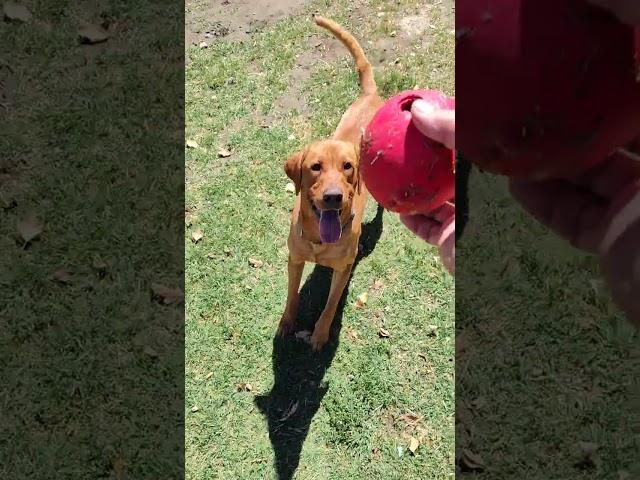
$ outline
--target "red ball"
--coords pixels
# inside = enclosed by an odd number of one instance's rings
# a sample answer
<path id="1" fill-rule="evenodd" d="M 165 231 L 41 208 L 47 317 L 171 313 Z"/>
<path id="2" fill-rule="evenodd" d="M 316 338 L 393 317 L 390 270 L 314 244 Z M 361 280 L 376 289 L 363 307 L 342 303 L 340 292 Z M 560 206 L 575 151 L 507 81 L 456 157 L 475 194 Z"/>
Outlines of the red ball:
<path id="1" fill-rule="evenodd" d="M 619 22 L 612 14 L 583 0 L 460 0 L 456 5 L 456 93 L 462 107 L 457 119 L 456 147 L 464 157 L 486 171 L 522 179 L 535 180 L 575 177 L 592 168 L 640 133 L 640 84 L 637 80 L 640 64 L 638 31 Z"/>
<path id="2" fill-rule="evenodd" d="M 455 152 L 441 144 L 426 137 L 418 130 L 412 121 L 411 104 L 417 99 L 421 99 L 431 104 L 438 109 L 455 110 L 455 99 L 433 90 L 414 90 L 403 92 L 387 100 L 374 116 L 364 133 L 361 144 L 361 171 L 365 186 L 378 203 L 388 210 L 404 214 L 429 213 L 453 198 L 455 193 Z"/>

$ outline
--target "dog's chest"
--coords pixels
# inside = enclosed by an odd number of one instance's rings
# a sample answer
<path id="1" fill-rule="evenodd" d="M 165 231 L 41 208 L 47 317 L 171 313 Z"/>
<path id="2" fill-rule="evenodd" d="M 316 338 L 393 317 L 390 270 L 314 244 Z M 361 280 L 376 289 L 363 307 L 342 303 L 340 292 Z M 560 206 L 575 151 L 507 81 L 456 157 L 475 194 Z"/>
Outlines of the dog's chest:
<path id="1" fill-rule="evenodd" d="M 344 268 L 347 265 L 352 263 L 355 255 L 347 248 L 343 245 L 336 245 L 318 244 L 311 242 L 305 242 L 306 244 L 302 252 L 305 261 L 315 263 L 327 267 L 340 270 Z"/>
<path id="2" fill-rule="evenodd" d="M 318 244 L 311 242 L 306 242 L 305 255 L 307 257 L 307 261 L 315 263 L 319 263 L 331 257 L 330 252 L 329 253 L 327 245 L 322 244 Z"/>

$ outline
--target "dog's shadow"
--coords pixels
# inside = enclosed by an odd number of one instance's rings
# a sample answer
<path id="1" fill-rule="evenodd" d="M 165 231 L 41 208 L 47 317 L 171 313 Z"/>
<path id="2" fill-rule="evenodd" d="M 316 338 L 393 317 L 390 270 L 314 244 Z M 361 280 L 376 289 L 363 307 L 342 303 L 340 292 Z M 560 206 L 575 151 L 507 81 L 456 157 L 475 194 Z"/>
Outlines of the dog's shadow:
<path id="1" fill-rule="evenodd" d="M 320 352 L 315 353 L 307 343 L 292 337 L 286 338 L 274 337 L 273 344 L 272 363 L 274 375 L 274 386 L 269 394 L 256 397 L 255 404 L 267 418 L 270 440 L 274 450 L 276 471 L 279 480 L 290 480 L 298 466 L 303 443 L 307 436 L 310 424 L 319 407 L 328 387 L 323 378 L 333 359 L 338 346 L 343 312 L 349 288 L 350 278 L 338 306 L 329 341 Z M 300 292 L 300 298 L 298 320 L 298 330 L 312 330 L 315 322 L 324 308 L 329 291 L 332 273 L 331 269 L 317 265 L 307 278 Z M 352 270 L 352 275 L 360 261 L 372 252 L 382 233 L 382 223 L 383 209 L 379 205 L 375 217 L 369 222 L 363 225 L 359 251 Z"/>

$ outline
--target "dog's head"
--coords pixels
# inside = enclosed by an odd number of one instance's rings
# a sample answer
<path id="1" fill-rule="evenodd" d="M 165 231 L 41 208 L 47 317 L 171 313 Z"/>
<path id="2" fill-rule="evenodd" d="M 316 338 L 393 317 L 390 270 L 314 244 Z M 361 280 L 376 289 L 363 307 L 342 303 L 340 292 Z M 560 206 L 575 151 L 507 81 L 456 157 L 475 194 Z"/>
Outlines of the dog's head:
<path id="1" fill-rule="evenodd" d="M 353 144 L 347 142 L 332 140 L 327 140 L 311 144 L 302 150 L 291 155 L 287 160 L 284 167 L 286 173 L 295 184 L 296 192 L 301 194 L 301 209 L 306 216 L 315 215 L 319 221 L 321 237 L 324 242 L 332 243 L 340 239 L 340 224 L 351 215 L 352 203 L 354 195 L 360 192 L 361 184 L 359 161 L 359 152 Z"/>
<path id="2" fill-rule="evenodd" d="M 295 183 L 296 193 L 302 192 L 302 201 L 307 202 L 310 208 L 319 216 L 323 210 L 341 210 L 350 209 L 353 196 L 360 191 L 360 184 L 359 153 L 353 144 L 341 141 L 329 140 L 310 144 L 306 148 L 291 155 L 285 163 L 284 169 L 289 178 Z"/>

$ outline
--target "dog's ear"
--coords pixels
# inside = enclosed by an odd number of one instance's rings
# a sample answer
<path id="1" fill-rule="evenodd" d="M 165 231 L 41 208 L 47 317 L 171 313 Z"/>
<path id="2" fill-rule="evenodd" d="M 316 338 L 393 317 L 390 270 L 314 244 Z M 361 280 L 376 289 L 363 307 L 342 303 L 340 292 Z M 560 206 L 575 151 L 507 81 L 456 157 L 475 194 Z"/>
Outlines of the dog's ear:
<path id="1" fill-rule="evenodd" d="M 296 152 L 289 156 L 284 165 L 284 170 L 286 174 L 293 182 L 295 186 L 296 194 L 300 191 L 302 179 L 302 164 L 306 151 L 302 150 L 297 152 Z"/>
<path id="2" fill-rule="evenodd" d="M 357 161 L 356 162 L 354 175 L 355 177 L 354 184 L 354 188 L 359 196 L 361 192 L 361 185 L 362 181 L 361 174 L 361 162 L 360 149 L 359 145 L 354 147 Z"/>

